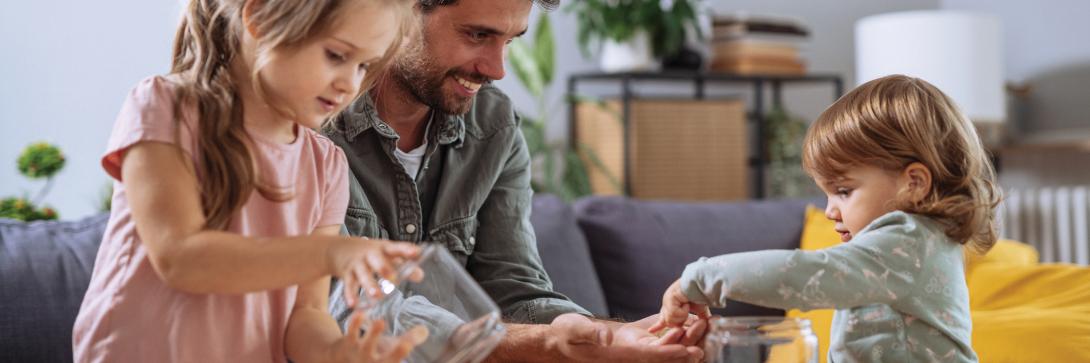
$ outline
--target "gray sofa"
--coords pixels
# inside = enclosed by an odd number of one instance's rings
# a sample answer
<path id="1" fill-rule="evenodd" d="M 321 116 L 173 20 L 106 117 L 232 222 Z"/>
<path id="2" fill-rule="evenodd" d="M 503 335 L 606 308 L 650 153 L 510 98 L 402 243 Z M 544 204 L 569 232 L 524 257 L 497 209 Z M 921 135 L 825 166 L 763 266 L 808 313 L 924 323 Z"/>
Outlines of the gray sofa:
<path id="1" fill-rule="evenodd" d="M 798 247 L 805 204 L 814 201 L 795 200 L 730 203 L 682 203 L 639 201 L 617 197 L 588 197 L 569 205 L 554 196 L 543 195 L 535 198 L 532 220 L 538 239 L 538 248 L 555 288 L 598 316 L 633 320 L 657 312 L 663 290 L 679 275 L 686 264 L 702 256 L 761 249 L 789 249 Z M 75 221 L 24 223 L 0 219 L 0 362 L 71 362 L 71 328 L 90 277 L 90 272 L 108 215 L 102 214 Z M 779 311 L 736 303 L 717 313 L 728 315 L 776 315 Z"/>
<path id="2" fill-rule="evenodd" d="M 89 280 L 96 253 L 109 215 L 101 214 L 76 221 L 24 223 L 0 218 L 0 362 L 72 362 L 71 332 L 73 324 Z"/>
<path id="3" fill-rule="evenodd" d="M 534 201 L 532 220 L 538 240 L 538 247 L 545 267 L 554 283 L 554 288 L 597 315 L 630 320 L 636 320 L 658 312 L 663 292 L 681 273 L 686 265 L 702 256 L 766 249 L 796 249 L 799 245 L 806 204 L 824 204 L 819 200 L 773 200 L 726 203 L 691 203 L 644 201 L 618 197 L 590 197 L 579 200 L 569 206 L 555 196 L 538 196 Z M 722 315 L 783 315 L 781 311 L 736 302 L 714 312 Z"/>

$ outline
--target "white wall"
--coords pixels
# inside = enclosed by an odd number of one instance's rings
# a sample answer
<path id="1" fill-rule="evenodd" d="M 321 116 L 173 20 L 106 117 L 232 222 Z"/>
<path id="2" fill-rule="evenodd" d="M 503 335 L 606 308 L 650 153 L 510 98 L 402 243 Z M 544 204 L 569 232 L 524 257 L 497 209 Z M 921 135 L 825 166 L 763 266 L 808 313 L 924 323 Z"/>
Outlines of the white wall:
<path id="1" fill-rule="evenodd" d="M 1020 110 L 1011 113 L 1010 126 L 1023 134 L 1023 140 L 1049 139 L 1049 135 L 1090 141 L 1090 102 L 1086 102 L 1086 95 L 1090 93 L 1090 43 L 1081 39 L 1090 32 L 1090 23 L 1083 18 L 1090 13 L 1090 2 L 1078 0 L 1051 0 L 1033 1 L 1009 0 L 980 1 L 976 0 L 925 0 L 903 1 L 836 0 L 817 2 L 794 0 L 745 0 L 733 1 L 718 0 L 705 2 L 713 11 L 726 12 L 741 10 L 756 14 L 788 15 L 801 19 L 812 29 L 812 35 L 806 53 L 811 71 L 842 74 L 846 86 L 854 85 L 854 22 L 867 15 L 896 11 L 935 8 L 987 12 L 999 16 L 1004 26 L 1004 58 L 1007 80 L 1030 85 L 1033 91 Z M 1020 149 L 1002 152 L 1001 183 L 1007 187 L 1035 187 L 1052 185 L 1090 184 L 1090 151 Z M 567 129 L 567 107 L 560 102 L 568 74 L 598 70 L 595 61 L 582 59 L 574 40 L 575 18 L 562 10 L 551 14 L 558 45 L 558 77 L 549 92 L 554 106 L 550 111 L 550 135 L 557 140 L 566 136 Z M 830 102 L 828 87 L 791 87 L 784 95 L 788 109 L 809 119 L 816 117 Z M 496 84 L 510 95 L 523 112 L 534 113 L 532 101 L 512 75 Z M 640 88 L 643 94 L 690 95 L 691 87 L 652 84 Z M 580 92 L 598 95 L 617 95 L 617 86 L 580 86 Z M 710 96 L 748 96 L 748 91 L 741 89 L 723 88 L 709 91 Z"/>
<path id="2" fill-rule="evenodd" d="M 1011 81 L 1023 82 L 1066 65 L 1090 63 L 1090 44 L 1083 39 L 1090 31 L 1090 22 L 1086 22 L 1086 16 L 1090 14 L 1090 2 L 1079 0 L 1037 0 L 1033 1 L 1001 0 L 982 1 L 976 0 L 942 0 L 941 8 L 945 9 L 987 12 L 1002 18 L 1004 29 L 1006 71 Z"/>
<path id="3" fill-rule="evenodd" d="M 172 38 L 180 9 L 178 0 L 122 0 L 100 1 L 63 0 L 59 1 L 8 1 L 0 13 L 0 116 L 0 196 L 35 195 L 44 181 L 31 182 L 17 172 L 15 159 L 26 145 L 36 141 L 47 141 L 60 147 L 68 159 L 45 203 L 56 207 L 63 219 L 73 219 L 92 214 L 97 208 L 99 194 L 110 179 L 98 165 L 115 117 L 128 90 L 144 77 L 169 70 Z"/>
<path id="4" fill-rule="evenodd" d="M 817 2 L 804 0 L 715 0 L 704 2 L 712 12 L 724 13 L 743 11 L 753 14 L 788 16 L 800 19 L 811 29 L 811 37 L 804 50 L 811 72 L 841 74 L 845 87 L 854 84 L 854 22 L 868 15 L 896 11 L 939 8 L 940 0 L 910 0 L 888 1 L 858 0 L 830 0 Z M 573 73 L 598 71 L 596 60 L 587 60 L 582 57 L 575 39 L 576 25 L 574 16 L 561 9 L 550 14 L 557 44 L 557 77 L 549 93 L 553 106 L 550 111 L 550 135 L 554 138 L 564 138 L 567 134 L 567 106 L 561 102 L 568 76 Z M 833 101 L 831 85 L 788 87 L 784 93 L 785 106 L 791 111 L 812 120 Z M 508 77 L 495 83 L 512 97 L 519 109 L 532 114 L 536 113 L 534 104 L 508 67 Z M 651 84 L 638 88 L 639 94 L 688 96 L 692 93 L 692 86 L 664 84 Z M 579 92 L 601 96 L 618 94 L 619 85 L 598 83 L 586 86 L 579 85 Z M 710 87 L 708 97 L 748 97 L 748 88 Z M 539 12 L 536 8 L 529 27 L 532 33 Z M 574 0 L 564 0 L 565 4 Z"/>
<path id="5" fill-rule="evenodd" d="M 1090 103 L 1087 96 L 1090 92 L 1090 43 L 1084 39 L 1090 32 L 1090 22 L 1085 21 L 1090 12 L 1090 2 L 1079 0 L 1041 0 L 1037 1 L 1005 0 L 978 1 L 974 0 L 943 0 L 941 7 L 947 9 L 987 12 L 998 16 L 1003 23 L 1004 59 L 1008 80 L 1030 86 L 1031 90 L 1028 98 L 1020 102 L 1022 111 L 1011 115 L 1012 126 L 1021 130 L 1022 141 L 1043 142 L 1060 139 L 1075 140 L 1090 144 Z M 1090 184 L 1090 152 L 1067 149 L 1040 150 L 1015 147 L 1002 153 L 1001 183 L 1008 187 L 1031 187 Z"/>
<path id="6" fill-rule="evenodd" d="M 8 4 L 0 14 L 0 135 L 4 135 L 0 150 L 0 196 L 36 193 L 43 183 L 26 181 L 15 169 L 15 159 L 24 146 L 35 141 L 44 140 L 61 146 L 68 158 L 68 164 L 58 177 L 57 184 L 45 201 L 58 209 L 65 220 L 92 214 L 96 210 L 99 192 L 109 180 L 98 164 L 113 122 L 127 91 L 144 76 L 166 72 L 169 67 L 170 47 L 180 8 L 178 0 L 118 0 L 103 2 L 62 0 L 58 2 L 19 1 Z M 811 27 L 812 35 L 807 51 L 811 71 L 842 74 L 846 85 L 853 84 L 853 27 L 856 20 L 864 16 L 883 12 L 940 7 L 940 0 L 909 0 L 890 2 L 867 0 L 832 0 L 817 2 L 802 0 L 705 1 L 712 10 L 723 12 L 742 10 L 757 14 L 776 14 L 798 17 Z M 575 42 L 575 18 L 562 10 L 551 13 L 558 44 L 557 78 L 549 92 L 553 101 L 550 131 L 554 138 L 566 135 L 566 106 L 560 101 L 568 74 L 596 70 L 595 61 L 583 59 Z M 813 118 L 832 101 L 828 86 L 795 87 L 785 93 L 786 105 L 795 112 Z M 532 112 L 533 103 L 509 71 L 509 77 L 496 83 L 510 94 L 520 109 Z M 647 93 L 667 93 L 686 94 L 692 88 L 681 86 L 652 85 L 640 88 Z M 744 89 L 712 88 L 708 96 L 730 96 L 748 94 Z M 580 87 L 588 93 L 616 93 L 615 87 Z"/>

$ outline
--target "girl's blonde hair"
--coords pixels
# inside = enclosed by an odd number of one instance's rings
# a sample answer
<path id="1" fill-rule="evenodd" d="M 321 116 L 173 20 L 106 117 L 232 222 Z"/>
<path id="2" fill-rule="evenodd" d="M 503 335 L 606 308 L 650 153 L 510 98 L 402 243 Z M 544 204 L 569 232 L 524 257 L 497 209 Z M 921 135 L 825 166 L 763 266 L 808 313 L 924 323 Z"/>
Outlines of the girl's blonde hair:
<path id="1" fill-rule="evenodd" d="M 252 141 L 243 128 L 243 113 L 238 80 L 234 80 L 230 71 L 233 62 L 241 56 L 240 41 L 243 31 L 252 31 L 257 39 L 256 61 L 251 68 L 250 82 L 259 98 L 269 101 L 266 89 L 258 74 L 271 59 L 273 50 L 299 45 L 334 28 L 351 1 L 378 1 L 393 7 L 400 18 L 397 36 L 380 61 L 372 65 L 362 82 L 358 96 L 371 87 L 387 65 L 414 23 L 408 19 L 412 14 L 412 0 L 264 0 L 252 2 L 247 6 L 247 0 L 191 0 L 176 33 L 171 73 L 178 82 L 174 114 L 179 126 L 184 105 L 196 105 L 199 123 L 198 134 L 200 188 L 203 210 L 206 217 L 206 228 L 225 229 L 231 218 L 246 202 L 255 188 L 264 198 L 283 202 L 292 198 L 288 188 L 267 185 L 259 180 L 250 146 Z M 245 14 L 249 28 L 242 22 Z M 276 107 L 275 102 L 266 102 Z"/>
<path id="2" fill-rule="evenodd" d="M 892 75 L 867 82 L 842 97 L 820 115 L 807 132 L 803 149 L 803 167 L 812 177 L 834 181 L 854 166 L 867 165 L 898 172 L 913 162 L 919 162 L 929 170 L 932 176 L 931 188 L 924 199 L 915 203 L 902 196 L 891 202 L 894 209 L 928 216 L 943 224 L 947 235 L 952 239 L 981 253 L 988 251 L 997 240 L 993 213 L 1001 197 L 991 162 L 972 124 L 958 109 L 951 99 L 934 86 L 920 79 L 901 75 Z"/>

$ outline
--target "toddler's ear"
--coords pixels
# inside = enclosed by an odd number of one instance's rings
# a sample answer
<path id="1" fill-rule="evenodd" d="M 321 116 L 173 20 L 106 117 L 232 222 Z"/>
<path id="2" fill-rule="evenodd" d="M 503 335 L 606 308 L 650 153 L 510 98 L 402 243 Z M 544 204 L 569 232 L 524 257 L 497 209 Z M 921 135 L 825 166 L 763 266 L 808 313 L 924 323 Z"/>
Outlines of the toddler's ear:
<path id="1" fill-rule="evenodd" d="M 932 177 L 930 170 L 926 166 L 919 162 L 913 162 L 906 167 L 902 173 L 902 178 L 906 183 L 909 194 L 914 202 L 922 201 L 927 196 L 931 189 Z"/>
<path id="2" fill-rule="evenodd" d="M 244 26 L 251 37 L 257 38 L 259 37 L 257 25 L 252 18 L 253 12 L 265 4 L 263 0 L 247 0 L 243 6 L 242 13 L 242 21 Z"/>

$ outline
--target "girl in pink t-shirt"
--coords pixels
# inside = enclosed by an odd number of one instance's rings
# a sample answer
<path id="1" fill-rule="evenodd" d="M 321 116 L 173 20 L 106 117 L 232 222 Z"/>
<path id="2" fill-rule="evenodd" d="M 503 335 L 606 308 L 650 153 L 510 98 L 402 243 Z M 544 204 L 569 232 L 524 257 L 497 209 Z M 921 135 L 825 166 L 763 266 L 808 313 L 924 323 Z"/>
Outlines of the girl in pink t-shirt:
<path id="1" fill-rule="evenodd" d="M 147 78 L 134 88 L 124 103 L 101 163 L 115 181 L 112 214 L 96 260 L 91 281 L 74 327 L 74 353 L 76 362 L 274 362 L 295 361 L 380 362 L 400 361 L 427 333 L 418 328 L 397 339 L 380 337 L 383 322 L 371 322 L 364 337 L 357 336 L 363 321 L 359 313 L 345 336 L 326 310 L 331 274 L 377 295 L 374 273 L 390 278 L 398 264 L 419 253 L 411 244 L 343 237 L 338 234 L 347 208 L 349 178 L 344 152 L 312 130 L 345 107 L 372 84 L 408 30 L 412 0 L 192 0 L 177 32 L 171 74 Z"/>

